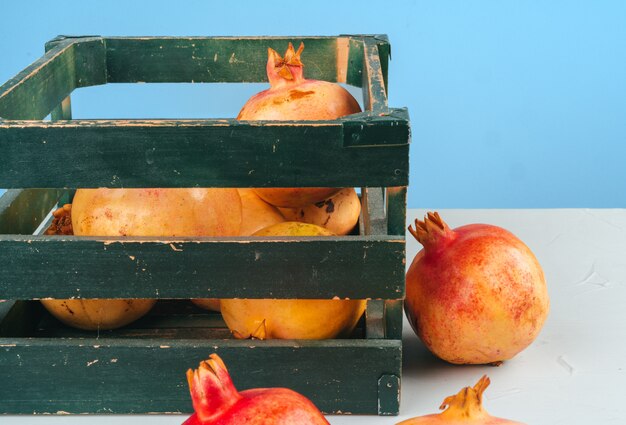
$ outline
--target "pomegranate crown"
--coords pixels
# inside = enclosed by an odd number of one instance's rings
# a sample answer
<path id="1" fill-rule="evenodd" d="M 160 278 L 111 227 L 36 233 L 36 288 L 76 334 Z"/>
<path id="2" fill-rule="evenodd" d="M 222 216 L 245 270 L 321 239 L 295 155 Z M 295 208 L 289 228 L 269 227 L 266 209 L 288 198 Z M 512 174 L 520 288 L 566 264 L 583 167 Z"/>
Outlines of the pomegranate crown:
<path id="1" fill-rule="evenodd" d="M 272 48 L 268 48 L 268 53 L 267 72 L 270 83 L 273 86 L 286 81 L 300 82 L 303 78 L 303 64 L 300 58 L 305 45 L 302 41 L 297 51 L 296 52 L 291 42 L 290 42 L 283 58 L 282 56 Z"/>
<path id="2" fill-rule="evenodd" d="M 195 411 L 201 422 L 213 420 L 218 417 L 232 405 L 236 403 L 241 397 L 233 384 L 224 362 L 217 354 L 211 354 L 209 359 L 201 362 L 195 371 L 189 369 L 186 374 Z"/>
<path id="3" fill-rule="evenodd" d="M 477 417 L 485 413 L 482 404 L 482 397 L 483 393 L 490 383 L 490 379 L 484 374 L 473 387 L 466 387 L 462 389 L 456 394 L 452 396 L 446 397 L 440 407 L 440 411 L 446 409 L 443 414 L 456 417 Z"/>
<path id="4" fill-rule="evenodd" d="M 449 227 L 441 218 L 438 212 L 428 212 L 423 221 L 415 218 L 415 228 L 409 225 L 408 230 L 418 242 L 419 242 L 426 248 L 429 246 L 435 246 L 437 242 L 443 239 L 448 239 L 452 237 L 454 233 Z"/>

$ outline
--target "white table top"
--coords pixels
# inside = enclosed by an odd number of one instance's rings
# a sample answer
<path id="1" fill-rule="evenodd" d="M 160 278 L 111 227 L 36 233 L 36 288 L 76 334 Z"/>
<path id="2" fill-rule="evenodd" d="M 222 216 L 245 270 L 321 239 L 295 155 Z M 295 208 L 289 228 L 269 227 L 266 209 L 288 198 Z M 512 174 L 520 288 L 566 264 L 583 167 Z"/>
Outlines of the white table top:
<path id="1" fill-rule="evenodd" d="M 435 412 L 443 399 L 464 387 L 475 383 L 482 374 L 487 374 L 492 382 L 484 397 L 485 407 L 491 414 L 536 425 L 561 424 L 573 425 L 626 424 L 626 260 L 626 209 L 601 210 L 568 209 L 562 210 L 440 210 L 442 217 L 451 227 L 478 222 L 499 225 L 513 232 L 531 248 L 544 268 L 551 299 L 551 312 L 542 333 L 530 347 L 500 367 L 482 366 L 455 366 L 436 359 L 424 348 L 405 321 L 404 332 L 404 362 L 402 386 L 401 415 L 396 417 L 356 416 L 328 416 L 332 425 L 377 424 L 393 424 L 411 417 Z M 183 423 L 185 416 L 0 416 L 1 425 L 52 424 L 86 425 L 110 423 L 140 425 L 171 425 Z M 407 242 L 408 264 L 421 247 L 410 237 Z M 423 218 L 425 210 L 408 210 L 409 219 Z"/>

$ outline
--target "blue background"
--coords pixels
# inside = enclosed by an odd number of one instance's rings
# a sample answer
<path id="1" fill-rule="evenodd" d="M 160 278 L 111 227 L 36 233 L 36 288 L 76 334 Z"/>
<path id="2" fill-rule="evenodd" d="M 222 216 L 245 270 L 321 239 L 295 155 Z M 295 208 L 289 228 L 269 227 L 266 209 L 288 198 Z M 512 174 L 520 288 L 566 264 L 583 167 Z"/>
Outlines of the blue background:
<path id="1" fill-rule="evenodd" d="M 409 208 L 626 207 L 626 1 L 534 1 L 338 2 L 202 2 L 198 1 L 58 2 L 4 2 L 1 9 L 0 44 L 0 83 L 6 81 L 42 54 L 44 42 L 59 34 L 88 35 L 334 35 L 344 33 L 388 33 L 392 44 L 392 60 L 389 73 L 391 106 L 408 106 L 412 121 L 411 180 L 409 194 Z M 75 118 L 168 117 L 234 117 L 245 100 L 264 85 L 194 85 L 111 85 L 77 90 L 72 97 Z"/>

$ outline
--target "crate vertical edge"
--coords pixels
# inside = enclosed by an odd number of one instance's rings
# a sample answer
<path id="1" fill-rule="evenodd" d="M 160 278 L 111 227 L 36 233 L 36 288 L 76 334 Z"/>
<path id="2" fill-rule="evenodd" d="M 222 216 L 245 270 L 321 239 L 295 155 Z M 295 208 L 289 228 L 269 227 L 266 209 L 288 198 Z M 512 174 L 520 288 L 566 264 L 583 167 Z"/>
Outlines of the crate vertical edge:
<path id="1" fill-rule="evenodd" d="M 398 414 L 401 371 L 401 305 L 404 294 L 404 227 L 408 173 L 409 122 L 406 109 L 386 107 L 388 44 L 383 36 L 293 37 L 64 37 L 48 42 L 45 55 L 0 88 L 0 186 L 13 189 L 0 198 L 0 261 L 7 265 L 0 272 L 0 302 L 0 370 L 14 385 L 0 392 L 0 413 L 185 413 L 192 410 L 183 372 L 216 351 L 224 358 L 239 389 L 261 386 L 288 386 L 308 396 L 326 413 Z M 123 239 L 31 236 L 58 199 L 67 196 L 62 188 L 99 187 L 277 187 L 308 186 L 362 187 L 361 235 L 321 240 L 306 238 L 272 241 L 249 238 L 206 238 L 170 240 L 155 238 Z M 219 338 L 187 338 L 183 328 L 172 330 L 167 336 L 105 337 L 78 334 L 71 337 L 42 336 L 37 330 L 44 313 L 36 298 L 126 298 L 135 296 L 160 298 L 229 297 L 268 298 L 368 298 L 364 337 L 318 341 L 285 340 L 247 341 Z M 265 48 L 283 49 L 288 41 L 305 41 L 306 77 L 342 82 L 362 87 L 366 111 L 333 121 L 241 122 L 233 120 L 71 120 L 70 92 L 80 87 L 117 82 L 232 82 L 264 81 Z M 228 259 L 234 269 L 265 277 L 261 283 L 219 271 L 219 263 Z M 132 273 L 126 259 L 144 255 L 150 278 Z M 114 271 L 105 285 L 92 271 L 99 267 Z M 68 262 L 63 268 L 51 267 L 54 258 L 81 258 L 82 262 Z M 178 285 L 173 285 L 171 273 L 182 261 L 185 265 Z M 209 286 L 193 272 L 210 270 L 215 278 Z M 287 282 L 276 270 L 287 266 L 297 278 Z M 296 252 L 311 258 L 309 263 L 296 262 L 296 257 L 280 262 Z M 246 170 L 233 168 L 233 153 Z M 53 122 L 41 121 L 51 111 Z M 147 151 L 157 160 L 146 161 Z M 242 283 L 234 287 L 228 278 Z"/>

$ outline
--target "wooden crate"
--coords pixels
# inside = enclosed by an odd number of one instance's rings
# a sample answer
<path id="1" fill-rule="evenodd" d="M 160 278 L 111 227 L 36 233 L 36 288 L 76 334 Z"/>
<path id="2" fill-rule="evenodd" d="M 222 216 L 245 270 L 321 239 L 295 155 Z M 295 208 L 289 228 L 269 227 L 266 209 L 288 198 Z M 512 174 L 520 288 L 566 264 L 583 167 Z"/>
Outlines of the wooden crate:
<path id="1" fill-rule="evenodd" d="M 325 413 L 398 414 L 401 371 L 402 299 L 404 295 L 406 187 L 408 183 L 409 122 L 407 110 L 387 107 L 387 65 L 390 49 L 386 36 L 358 36 L 326 37 L 187 37 L 58 37 L 46 44 L 46 54 L 0 88 L 0 187 L 12 189 L 0 198 L 0 300 L 0 340 L 0 413 L 186 413 L 192 410 L 184 372 L 215 351 L 225 360 L 239 389 L 263 386 L 286 386 L 309 396 Z M 172 241 L 161 238 L 67 237 L 32 235 L 58 203 L 68 201 L 73 187 L 287 187 L 361 187 L 363 207 L 359 235 L 323 238 L 180 238 Z M 365 112 L 330 121 L 240 122 L 233 119 L 174 120 L 71 120 L 70 93 L 76 88 L 119 82 L 265 82 L 266 47 L 283 51 L 288 41 L 305 43 L 305 76 L 363 87 Z M 295 340 L 233 340 L 219 315 L 194 309 L 186 299 L 198 297 L 237 298 L 345 298 L 369 300 L 365 317 L 351 338 L 317 341 Z M 125 328 L 106 332 L 82 332 L 59 325 L 36 300 L 42 298 L 133 298 L 161 298 L 152 314 Z M 52 121 L 42 120 L 51 113 Z"/>

